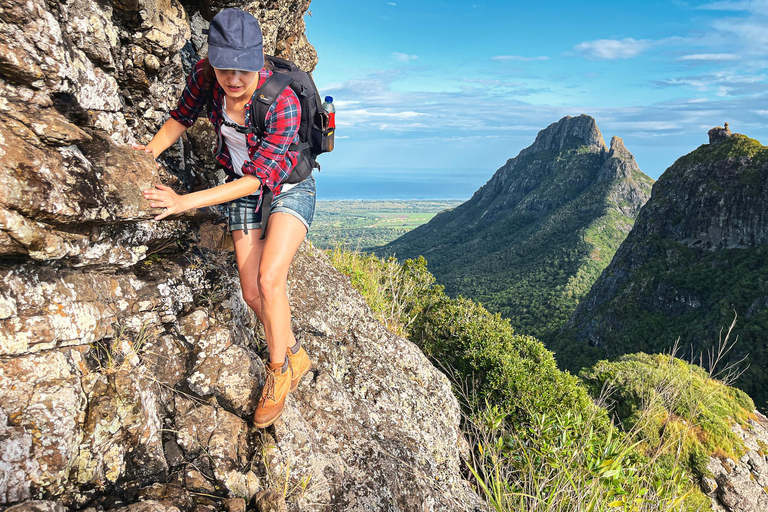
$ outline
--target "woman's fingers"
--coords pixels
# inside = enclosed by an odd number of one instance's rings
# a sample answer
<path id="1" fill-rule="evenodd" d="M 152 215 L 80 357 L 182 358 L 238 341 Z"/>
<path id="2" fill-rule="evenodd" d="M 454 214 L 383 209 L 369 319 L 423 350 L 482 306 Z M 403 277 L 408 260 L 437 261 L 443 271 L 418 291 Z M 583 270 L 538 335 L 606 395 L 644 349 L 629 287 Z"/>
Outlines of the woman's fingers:
<path id="1" fill-rule="evenodd" d="M 144 145 L 131 145 L 132 149 L 138 150 L 142 150 L 150 154 L 154 160 L 156 158 L 153 151 L 151 149 Z M 159 170 L 160 164 L 156 162 L 156 166 Z"/>
<path id="2" fill-rule="evenodd" d="M 185 210 L 180 204 L 180 197 L 172 188 L 161 183 L 156 183 L 153 188 L 147 189 L 143 191 L 143 195 L 150 203 L 150 207 L 155 208 L 164 208 L 163 212 L 155 217 L 155 220 L 161 220 L 173 214 Z"/>
<path id="3" fill-rule="evenodd" d="M 171 208 L 166 208 L 162 213 L 154 218 L 156 220 L 161 220 L 174 213 L 176 212 Z"/>

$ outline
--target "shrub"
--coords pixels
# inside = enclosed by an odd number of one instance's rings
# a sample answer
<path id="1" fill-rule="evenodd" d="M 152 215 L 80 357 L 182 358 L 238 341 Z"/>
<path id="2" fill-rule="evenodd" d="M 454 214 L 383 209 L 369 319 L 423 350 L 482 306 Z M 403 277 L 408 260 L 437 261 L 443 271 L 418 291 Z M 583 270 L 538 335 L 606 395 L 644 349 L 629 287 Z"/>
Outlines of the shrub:
<path id="1" fill-rule="evenodd" d="M 522 511 L 616 511 L 691 511 L 710 510 L 707 498 L 692 485 L 682 468 L 669 456 L 654 458 L 642 456 L 636 448 L 638 443 L 636 437 L 611 429 L 604 429 L 598 414 L 553 411 L 549 414 L 533 414 L 523 428 L 513 429 L 499 419 L 500 412 L 497 407 L 487 405 L 467 420 L 469 436 L 475 447 L 471 470 L 493 510 L 499 512 Z"/>
<path id="2" fill-rule="evenodd" d="M 746 394 L 713 378 L 702 368 L 668 355 L 638 353 L 624 356 L 613 362 L 601 361 L 591 368 L 583 371 L 580 375 L 595 394 L 609 383 L 613 389 L 611 409 L 625 431 L 638 431 L 642 440 L 641 448 L 648 452 L 671 453 L 679 450 L 678 460 L 698 478 L 706 474 L 706 458 L 717 451 L 736 460 L 743 454 L 744 446 L 740 437 L 732 432 L 730 426 L 732 422 L 747 424 L 755 405 Z"/>
<path id="3" fill-rule="evenodd" d="M 426 259 L 422 257 L 399 264 L 395 258 L 380 259 L 375 256 L 336 248 L 331 253 L 332 262 L 337 269 L 350 277 L 353 285 L 361 292 L 372 309 L 392 332 L 406 337 L 415 343 L 439 365 L 455 373 L 458 381 L 475 383 L 478 387 L 477 398 L 499 405 L 506 413 L 509 421 L 521 420 L 533 413 L 545 413 L 553 409 L 584 410 L 593 406 L 587 393 L 573 376 L 558 370 L 552 354 L 535 338 L 515 333 L 508 320 L 491 313 L 474 301 L 460 297 L 456 299 L 449 298 L 428 271 Z"/>

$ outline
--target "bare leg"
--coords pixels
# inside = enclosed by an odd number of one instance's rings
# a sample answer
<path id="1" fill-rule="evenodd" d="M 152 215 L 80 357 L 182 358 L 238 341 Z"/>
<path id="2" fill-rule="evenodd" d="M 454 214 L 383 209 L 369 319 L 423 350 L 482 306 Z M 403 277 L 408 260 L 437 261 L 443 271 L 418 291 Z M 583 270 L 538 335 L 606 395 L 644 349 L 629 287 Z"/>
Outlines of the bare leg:
<path id="1" fill-rule="evenodd" d="M 305 236 L 307 231 L 302 222 L 292 215 L 277 212 L 272 214 L 258 264 L 258 291 L 261 301 L 259 313 L 264 325 L 271 363 L 281 363 L 285 361 L 287 348 L 295 343 L 290 323 L 291 317 L 286 288 L 288 271 L 293 258 Z"/>
<path id="2" fill-rule="evenodd" d="M 261 230 L 250 230 L 245 235 L 242 230 L 236 230 L 232 232 L 235 249 L 236 260 L 238 268 L 241 287 L 244 300 L 254 312 L 258 319 L 265 327 L 265 334 L 267 331 L 265 322 L 262 312 L 262 301 L 259 291 L 259 267 L 266 240 L 260 240 Z M 296 342 L 295 336 L 290 328 L 290 316 L 289 318 L 289 335 L 288 346 L 293 346 Z M 271 218 L 272 223 L 278 216 L 285 216 L 278 213 Z M 307 230 L 298 222 L 304 234 Z"/>
<path id="3" fill-rule="evenodd" d="M 262 324 L 264 323 L 261 311 L 261 299 L 258 288 L 258 277 L 259 265 L 265 241 L 259 239 L 261 235 L 261 230 L 250 230 L 245 235 L 242 230 L 234 230 L 232 234 L 242 293 L 245 301 L 254 312 L 257 317 Z"/>

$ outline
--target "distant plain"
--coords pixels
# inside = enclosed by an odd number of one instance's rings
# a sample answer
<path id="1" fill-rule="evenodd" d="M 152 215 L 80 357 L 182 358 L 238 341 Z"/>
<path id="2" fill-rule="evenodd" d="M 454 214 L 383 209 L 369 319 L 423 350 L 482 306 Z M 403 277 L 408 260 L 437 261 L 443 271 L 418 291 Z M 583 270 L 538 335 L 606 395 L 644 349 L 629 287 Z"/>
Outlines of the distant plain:
<path id="1" fill-rule="evenodd" d="M 370 251 L 395 239 L 430 220 L 439 212 L 458 206 L 464 201 L 453 199 L 438 199 L 436 200 L 318 200 L 313 224 L 308 237 L 314 245 L 323 249 L 338 247 L 365 252 Z"/>

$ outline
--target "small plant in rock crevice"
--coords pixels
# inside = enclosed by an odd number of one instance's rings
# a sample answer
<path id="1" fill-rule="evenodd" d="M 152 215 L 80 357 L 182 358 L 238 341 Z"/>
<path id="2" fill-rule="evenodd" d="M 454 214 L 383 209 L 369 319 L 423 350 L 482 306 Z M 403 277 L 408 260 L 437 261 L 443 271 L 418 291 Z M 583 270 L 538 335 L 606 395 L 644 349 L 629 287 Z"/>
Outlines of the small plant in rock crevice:
<path id="1" fill-rule="evenodd" d="M 144 322 L 137 331 L 122 323 L 114 323 L 114 334 L 112 338 L 99 340 L 91 344 L 91 360 L 95 363 L 96 369 L 99 373 L 110 374 L 139 367 L 142 363 L 141 356 L 147 343 L 155 339 L 157 333 L 156 326 Z"/>

